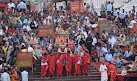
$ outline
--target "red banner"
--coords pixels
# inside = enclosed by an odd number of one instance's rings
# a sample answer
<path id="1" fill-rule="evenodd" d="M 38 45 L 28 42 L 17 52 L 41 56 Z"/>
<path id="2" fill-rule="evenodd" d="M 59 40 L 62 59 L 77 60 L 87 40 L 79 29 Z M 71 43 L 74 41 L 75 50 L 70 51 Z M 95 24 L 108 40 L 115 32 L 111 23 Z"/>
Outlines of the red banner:
<path id="1" fill-rule="evenodd" d="M 83 12 L 83 0 L 70 0 L 70 11 L 73 12 L 77 12 L 78 13 Z"/>

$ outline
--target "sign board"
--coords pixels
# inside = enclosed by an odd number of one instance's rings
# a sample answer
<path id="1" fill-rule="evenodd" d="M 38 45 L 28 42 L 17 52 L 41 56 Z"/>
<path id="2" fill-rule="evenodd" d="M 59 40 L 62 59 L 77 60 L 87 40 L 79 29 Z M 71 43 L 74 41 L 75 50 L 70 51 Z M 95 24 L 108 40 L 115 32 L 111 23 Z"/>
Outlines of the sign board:
<path id="1" fill-rule="evenodd" d="M 70 0 L 70 11 L 73 12 L 77 12 L 78 13 L 83 12 L 83 0 Z"/>
<path id="2" fill-rule="evenodd" d="M 45 25 L 41 25 L 39 26 L 38 27 L 38 35 L 39 37 L 43 37 L 52 36 L 53 31 L 52 33 L 53 30 L 53 27 L 51 26 Z"/>
<path id="3" fill-rule="evenodd" d="M 33 58 L 32 53 L 24 52 L 19 52 L 21 53 L 17 53 L 16 65 L 20 67 L 33 67 Z"/>
<path id="4" fill-rule="evenodd" d="M 134 23 L 133 25 L 133 29 L 130 29 L 131 34 L 134 34 L 137 30 L 137 23 Z"/>
<path id="5" fill-rule="evenodd" d="M 110 33 L 111 31 L 111 21 L 105 20 L 103 21 L 99 21 L 99 33 L 103 33 L 103 30 L 106 30 L 107 33 Z"/>

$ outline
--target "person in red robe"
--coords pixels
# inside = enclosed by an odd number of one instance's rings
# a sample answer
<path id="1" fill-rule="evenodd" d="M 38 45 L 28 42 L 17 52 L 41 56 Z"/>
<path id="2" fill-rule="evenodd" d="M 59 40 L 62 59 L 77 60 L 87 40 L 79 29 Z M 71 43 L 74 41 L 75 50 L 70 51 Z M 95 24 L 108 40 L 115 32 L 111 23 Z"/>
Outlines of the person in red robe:
<path id="1" fill-rule="evenodd" d="M 64 59 L 63 55 L 60 54 L 62 53 L 58 53 L 58 55 L 56 57 L 56 72 L 57 76 L 62 76 L 63 68 L 63 63 Z"/>
<path id="2" fill-rule="evenodd" d="M 116 71 L 116 66 L 112 64 L 110 64 L 108 68 L 109 71 L 108 72 L 109 80 L 111 81 L 115 81 L 116 79 L 116 73 L 117 69 Z"/>
<path id="3" fill-rule="evenodd" d="M 81 61 L 81 55 L 77 53 L 79 52 L 77 51 L 76 50 L 74 57 L 73 58 L 74 70 L 74 76 L 82 74 L 81 73 L 81 67 L 80 69 Z"/>
<path id="4" fill-rule="evenodd" d="M 71 75 L 71 71 L 72 67 L 71 68 L 72 62 L 72 58 L 70 54 L 70 51 L 68 51 L 68 53 L 64 55 L 64 58 L 65 68 L 67 76 L 70 75 Z"/>
<path id="5" fill-rule="evenodd" d="M 86 75 L 84 74 L 88 75 L 89 71 L 90 58 L 90 56 L 88 52 L 86 54 L 85 52 L 83 56 L 82 57 L 82 67 L 83 75 Z"/>
<path id="6" fill-rule="evenodd" d="M 48 65 L 49 55 L 48 56 L 46 52 L 43 56 L 42 54 L 41 61 L 41 77 L 46 76 L 47 76 Z"/>
<path id="7" fill-rule="evenodd" d="M 48 63 L 49 67 L 49 71 L 48 74 L 50 78 L 51 75 L 54 76 L 55 68 L 55 57 L 51 52 L 51 55 L 50 55 Z"/>

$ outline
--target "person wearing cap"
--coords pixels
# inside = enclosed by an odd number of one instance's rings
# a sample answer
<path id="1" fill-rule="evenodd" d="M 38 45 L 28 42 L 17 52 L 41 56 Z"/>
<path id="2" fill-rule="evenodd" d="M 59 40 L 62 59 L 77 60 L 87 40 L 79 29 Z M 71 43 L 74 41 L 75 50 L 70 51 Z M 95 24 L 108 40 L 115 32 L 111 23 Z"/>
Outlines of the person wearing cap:
<path id="1" fill-rule="evenodd" d="M 77 51 L 76 50 L 74 57 L 73 58 L 74 70 L 74 76 L 82 74 L 81 73 L 81 67 L 80 69 L 81 63 L 81 55 L 77 53 L 79 52 Z"/>
<path id="2" fill-rule="evenodd" d="M 60 51 L 56 57 L 56 71 L 57 77 L 60 76 L 62 76 L 63 68 L 63 63 L 64 59 L 63 55 L 61 55 Z"/>
<path id="3" fill-rule="evenodd" d="M 45 76 L 46 77 L 47 76 L 48 66 L 49 55 L 47 55 L 46 51 L 43 56 L 42 54 L 41 61 L 41 77 Z"/>
<path id="4" fill-rule="evenodd" d="M 82 67 L 83 75 L 86 75 L 84 74 L 88 75 L 89 73 L 89 68 L 90 60 L 90 56 L 88 52 L 86 51 L 82 57 L 81 56 L 82 60 Z"/>

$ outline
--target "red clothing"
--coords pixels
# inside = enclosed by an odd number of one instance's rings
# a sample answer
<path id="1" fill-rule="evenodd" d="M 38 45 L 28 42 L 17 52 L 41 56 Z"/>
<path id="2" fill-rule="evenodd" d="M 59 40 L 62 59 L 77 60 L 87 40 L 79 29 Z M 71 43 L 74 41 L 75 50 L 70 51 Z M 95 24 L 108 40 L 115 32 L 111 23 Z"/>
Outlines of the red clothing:
<path id="1" fill-rule="evenodd" d="M 133 55 L 136 55 L 137 50 L 134 50 L 132 51 Z"/>
<path id="2" fill-rule="evenodd" d="M 54 76 L 55 68 L 55 57 L 53 55 L 49 57 L 48 66 L 49 64 L 49 72 L 48 73 L 50 77 L 50 75 Z"/>
<path id="3" fill-rule="evenodd" d="M 74 55 L 73 59 L 74 69 L 74 75 L 78 74 L 79 76 L 81 73 L 80 62 L 81 56 L 79 55 Z"/>
<path id="4" fill-rule="evenodd" d="M 110 64 L 108 70 L 109 68 L 109 73 L 108 73 L 110 81 L 115 81 L 116 79 L 116 66 L 112 64 Z"/>
<path id="5" fill-rule="evenodd" d="M 47 62 L 41 62 L 41 76 L 47 76 L 48 64 Z M 45 58 L 44 54 L 41 58 L 41 60 L 47 60 L 48 61 L 49 60 L 49 56 L 48 54 Z"/>
<path id="6" fill-rule="evenodd" d="M 8 28 L 7 33 L 14 32 L 15 32 L 15 29 L 13 28 L 10 29 L 9 30 Z"/>
<path id="7" fill-rule="evenodd" d="M 72 59 L 70 55 L 71 54 L 65 54 L 64 59 L 66 59 L 67 63 L 66 61 L 65 68 L 67 76 L 69 74 L 70 76 L 71 72 L 71 68 L 72 69 L 71 65 L 72 63 Z"/>
<path id="8" fill-rule="evenodd" d="M 82 49 L 85 51 L 89 50 L 87 48 L 82 46 L 81 50 Z"/>
<path id="9" fill-rule="evenodd" d="M 92 51 L 91 54 L 91 56 L 98 57 L 98 52 L 96 51 Z"/>
<path id="10" fill-rule="evenodd" d="M 89 69 L 90 59 L 90 55 L 88 54 L 84 54 L 82 57 L 82 68 L 83 74 L 88 74 L 89 73 Z"/>
<path id="11" fill-rule="evenodd" d="M 59 55 L 61 56 L 57 55 L 56 58 L 56 64 L 57 62 L 56 70 L 57 76 L 61 76 L 63 71 L 63 62 L 64 60 L 63 55 Z"/>

